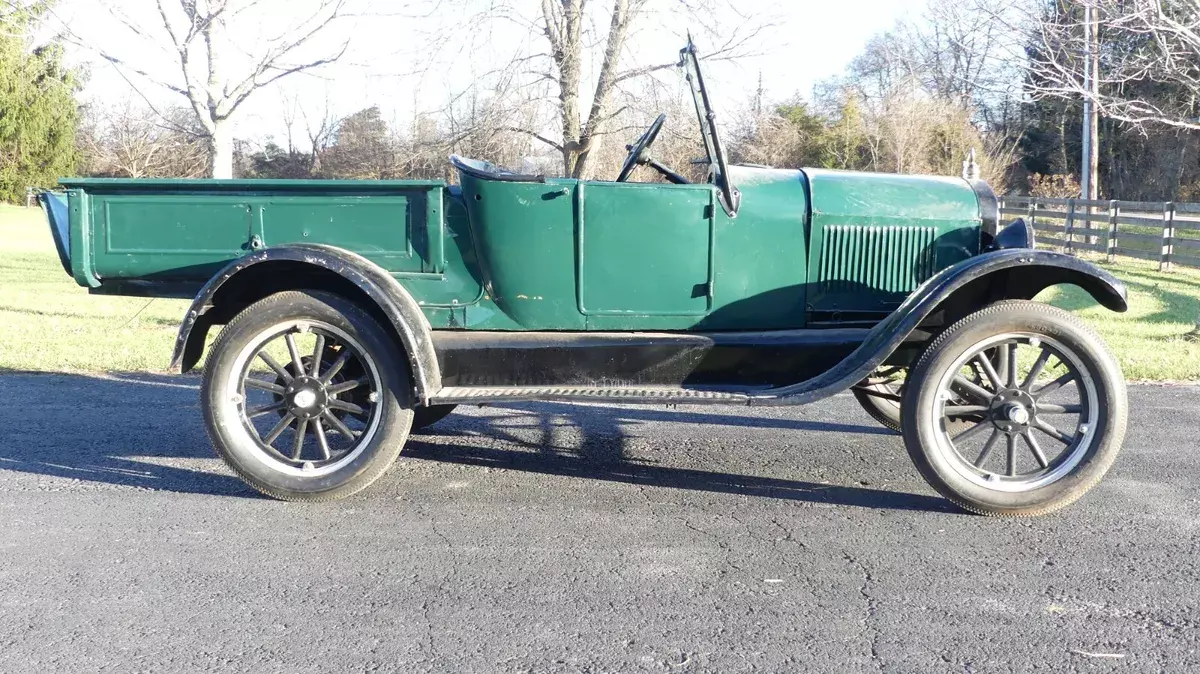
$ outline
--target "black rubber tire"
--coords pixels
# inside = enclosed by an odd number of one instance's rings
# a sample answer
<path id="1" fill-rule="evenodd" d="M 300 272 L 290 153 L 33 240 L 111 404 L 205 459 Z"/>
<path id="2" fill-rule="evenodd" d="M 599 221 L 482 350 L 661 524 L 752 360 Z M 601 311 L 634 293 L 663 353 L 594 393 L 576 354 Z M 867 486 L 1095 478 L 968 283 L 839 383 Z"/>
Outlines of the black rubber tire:
<path id="1" fill-rule="evenodd" d="M 447 405 L 436 405 L 424 407 L 418 407 L 413 410 L 414 414 L 412 425 L 412 432 L 415 433 L 423 432 L 431 426 L 441 421 L 451 414 L 458 407 L 454 404 Z"/>
<path id="2" fill-rule="evenodd" d="M 1099 337 L 1076 317 L 1064 311 L 1038 302 L 1014 300 L 997 303 L 964 318 L 940 334 L 924 353 L 910 372 L 907 390 L 902 403 L 902 426 L 906 448 L 919 472 L 938 492 L 965 510 L 982 515 L 1004 517 L 1030 517 L 1049 513 L 1077 501 L 1106 474 L 1117 456 L 1126 432 L 1128 407 L 1124 378 L 1117 362 Z M 1053 338 L 1074 352 L 1095 384 L 1098 397 L 1099 419 L 1096 439 L 1075 468 L 1054 482 L 1021 492 L 1006 492 L 983 487 L 961 476 L 937 449 L 934 440 L 938 420 L 934 414 L 937 384 L 945 372 L 965 350 L 989 337 L 1009 332 L 1033 333 Z"/>
<path id="3" fill-rule="evenodd" d="M 898 392 L 886 383 L 877 384 L 863 384 L 852 389 L 851 392 L 864 411 L 873 419 L 885 427 L 897 433 L 901 433 L 901 403 L 869 394 L 860 389 L 867 388 L 881 393 L 894 394 Z"/>
<path id="4" fill-rule="evenodd" d="M 253 488 L 273 498 L 288 501 L 321 502 L 347 497 L 365 488 L 378 478 L 393 464 L 407 440 L 412 422 L 410 379 L 405 359 L 394 339 L 372 318 L 353 303 L 339 296 L 324 292 L 303 290 L 281 292 L 265 298 L 242 311 L 223 329 L 213 346 L 205 368 L 201 391 L 203 412 L 207 432 L 218 454 L 233 471 Z M 233 396 L 226 389 L 237 355 L 261 332 L 282 322 L 306 318 L 320 320 L 339 328 L 357 340 L 375 362 L 382 383 L 378 402 L 379 425 L 368 445 L 353 461 L 335 471 L 319 477 L 305 477 L 284 473 L 272 468 L 257 457 L 262 451 L 243 428 L 240 414 L 221 402 L 222 396 Z"/>

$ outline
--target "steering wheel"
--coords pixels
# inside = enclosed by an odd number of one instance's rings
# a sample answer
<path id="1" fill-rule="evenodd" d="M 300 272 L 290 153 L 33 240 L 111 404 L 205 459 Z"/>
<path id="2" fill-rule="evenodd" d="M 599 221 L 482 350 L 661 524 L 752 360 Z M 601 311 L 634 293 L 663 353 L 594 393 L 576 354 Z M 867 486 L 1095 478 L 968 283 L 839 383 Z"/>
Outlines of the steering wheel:
<path id="1" fill-rule="evenodd" d="M 667 118 L 667 114 L 660 114 L 635 144 L 626 146 L 630 152 L 617 179 L 617 182 L 626 182 L 637 166 L 650 162 L 650 158 L 647 152 L 651 146 L 656 140 Z"/>

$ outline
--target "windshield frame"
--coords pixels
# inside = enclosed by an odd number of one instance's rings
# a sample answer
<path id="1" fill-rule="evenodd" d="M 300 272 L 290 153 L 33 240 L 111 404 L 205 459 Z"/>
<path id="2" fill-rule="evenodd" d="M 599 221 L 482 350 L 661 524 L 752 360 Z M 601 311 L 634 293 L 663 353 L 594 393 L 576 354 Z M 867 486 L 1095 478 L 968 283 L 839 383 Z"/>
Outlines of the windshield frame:
<path id="1" fill-rule="evenodd" d="M 691 90 L 705 147 L 708 162 L 713 175 L 713 182 L 718 190 L 718 198 L 723 208 L 730 217 L 736 217 L 740 207 L 741 193 L 733 184 L 729 176 L 728 163 L 716 124 L 716 116 L 710 101 L 701 70 L 699 52 L 689 34 L 687 45 L 681 50 L 679 67 L 683 69 Z"/>

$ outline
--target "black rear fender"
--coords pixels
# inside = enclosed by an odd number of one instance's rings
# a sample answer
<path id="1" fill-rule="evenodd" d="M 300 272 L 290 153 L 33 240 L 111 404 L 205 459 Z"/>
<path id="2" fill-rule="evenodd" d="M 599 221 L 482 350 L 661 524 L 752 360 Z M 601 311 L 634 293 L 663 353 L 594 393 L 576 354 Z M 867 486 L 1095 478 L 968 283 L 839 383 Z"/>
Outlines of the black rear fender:
<path id="1" fill-rule="evenodd" d="M 287 290 L 322 290 L 346 297 L 391 331 L 408 356 L 416 397 L 423 403 L 441 387 L 441 377 L 428 323 L 415 300 L 400 283 L 379 266 L 356 254 L 331 246 L 307 244 L 298 244 L 271 248 L 247 255 L 231 263 L 214 276 L 198 293 L 180 326 L 171 364 L 171 371 L 184 373 L 193 369 L 201 360 L 208 332 L 212 326 L 226 323 L 248 306 L 272 294 Z"/>

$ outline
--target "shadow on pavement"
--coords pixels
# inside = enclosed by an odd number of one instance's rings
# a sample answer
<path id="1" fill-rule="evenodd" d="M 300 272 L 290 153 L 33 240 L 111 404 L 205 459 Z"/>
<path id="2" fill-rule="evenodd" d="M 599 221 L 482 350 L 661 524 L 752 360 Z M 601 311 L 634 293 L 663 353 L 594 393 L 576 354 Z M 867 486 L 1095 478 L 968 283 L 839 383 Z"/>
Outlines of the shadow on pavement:
<path id="1" fill-rule="evenodd" d="M 213 463 L 193 469 L 173 465 L 183 460 L 216 459 L 204 431 L 199 404 L 199 378 L 146 374 L 106 375 L 35 374 L 0 370 L 0 469 L 49 476 L 175 492 L 258 498 L 257 493 Z M 543 403 L 502 406 L 491 416 L 455 415 L 434 430 L 447 441 L 435 442 L 414 435 L 401 458 L 504 468 L 508 470 L 710 492 L 885 509 L 951 511 L 944 501 L 930 496 L 639 463 L 624 456 L 623 446 L 632 426 L 657 422 L 748 427 L 819 433 L 888 433 L 873 427 L 738 414 L 734 408 L 694 411 Z M 559 449 L 550 442 L 555 423 L 577 424 L 584 438 L 580 446 Z M 513 449 L 472 447 L 453 438 L 483 435 L 502 439 Z M 527 432 L 532 425 L 541 432 Z"/>
<path id="2" fill-rule="evenodd" d="M 0 369 L 0 469 L 69 479 L 195 494 L 256 497 L 256 492 L 212 462 L 203 470 L 178 467 L 179 460 L 217 459 L 202 427 L 198 398 L 199 378 L 144 374 L 97 376 L 65 374 L 35 374 Z"/>
<path id="3" fill-rule="evenodd" d="M 422 435 L 412 436 L 402 457 L 537 473 L 650 486 L 880 509 L 958 512 L 941 498 L 916 494 L 731 473 L 644 464 L 625 455 L 623 447 L 631 426 L 651 422 L 702 424 L 825 433 L 893 434 L 885 429 L 858 425 L 743 415 L 731 407 L 700 408 L 684 411 L 645 407 L 537 403 L 492 406 L 510 414 L 487 417 L 468 417 L 456 414 L 427 431 L 445 438 L 490 437 L 503 438 L 512 449 L 473 446 L 461 443 L 436 443 L 423 440 Z M 583 438 L 580 446 L 557 447 L 552 443 L 556 423 L 577 427 Z M 528 433 L 532 427 L 541 433 Z"/>
<path id="4" fill-rule="evenodd" d="M 411 441 L 403 457 L 478 466 L 486 466 L 526 472 L 641 485 L 758 497 L 765 497 L 834 505 L 896 510 L 916 510 L 936 512 L 958 512 L 942 499 L 924 495 L 745 475 L 619 462 L 605 463 L 592 460 L 501 449 L 434 444 L 416 439 Z"/>

